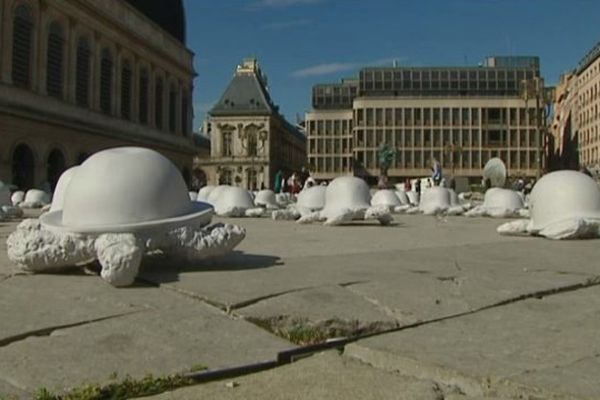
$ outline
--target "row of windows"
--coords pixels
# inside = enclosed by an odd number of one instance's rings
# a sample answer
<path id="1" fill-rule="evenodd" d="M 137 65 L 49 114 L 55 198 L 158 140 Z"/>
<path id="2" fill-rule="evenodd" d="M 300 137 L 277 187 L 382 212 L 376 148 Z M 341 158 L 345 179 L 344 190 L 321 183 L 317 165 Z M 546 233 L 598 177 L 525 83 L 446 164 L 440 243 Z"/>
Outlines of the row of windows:
<path id="1" fill-rule="evenodd" d="M 523 151 L 499 152 L 486 151 L 480 152 L 456 152 L 452 154 L 440 151 L 405 151 L 399 150 L 391 168 L 399 169 L 408 168 L 429 169 L 432 157 L 440 161 L 445 168 L 481 169 L 490 158 L 499 156 L 506 161 L 508 166 L 513 169 L 532 169 L 536 167 L 537 155 L 535 151 Z M 348 172 L 352 169 L 353 159 L 346 157 L 326 157 L 310 156 L 309 162 L 316 173 L 341 173 Z M 368 152 L 364 151 L 356 153 L 355 163 L 367 169 L 375 170 L 378 168 L 377 153 L 373 151 Z"/>
<path id="2" fill-rule="evenodd" d="M 584 149 L 582 152 L 583 159 L 583 163 L 589 165 L 593 165 L 600 164 L 600 160 L 599 156 L 598 147 L 591 147 L 593 148 Z"/>
<path id="3" fill-rule="evenodd" d="M 599 139 L 600 141 L 600 136 L 598 132 L 597 126 L 594 126 L 590 129 L 584 129 L 579 131 L 580 136 L 581 138 L 580 142 L 582 145 L 586 145 L 598 143 Z"/>
<path id="4" fill-rule="evenodd" d="M 537 131 L 532 129 L 510 130 L 489 130 L 485 131 L 475 130 L 411 130 L 357 130 L 354 144 L 351 138 L 309 138 L 309 154 L 335 154 L 346 153 L 352 150 L 353 146 L 357 148 L 377 148 L 384 143 L 392 144 L 398 147 L 444 147 L 452 145 L 465 148 L 478 147 L 536 147 L 538 139 Z"/>
<path id="5" fill-rule="evenodd" d="M 335 136 L 352 135 L 352 120 L 347 120 L 312 120 L 308 121 L 307 128 L 307 136 L 317 135 L 324 136 L 330 135 Z"/>
<path id="6" fill-rule="evenodd" d="M 151 82 L 149 71 L 145 68 L 141 68 L 136 76 L 131 61 L 124 59 L 118 72 L 112 51 L 107 46 L 100 51 L 99 73 L 96 77 L 92 76 L 92 64 L 93 60 L 90 40 L 84 36 L 77 39 L 75 51 L 75 69 L 74 73 L 75 83 L 74 102 L 79 106 L 89 108 L 92 104 L 92 96 L 97 96 L 100 111 L 108 115 L 118 114 L 122 119 L 131 120 L 136 118 L 140 123 L 153 126 L 160 130 L 168 129 L 171 133 L 181 132 L 186 136 L 189 130 L 190 102 L 188 93 L 184 88 L 179 98 L 179 86 L 172 82 L 165 90 L 165 84 L 162 78 L 158 77 Z M 11 79 L 15 86 L 32 90 L 33 56 L 35 26 L 32 9 L 27 3 L 23 3 L 15 8 L 13 20 L 12 67 Z M 52 21 L 49 25 L 48 35 L 46 39 L 46 83 L 45 90 L 47 95 L 64 100 L 66 89 L 65 85 L 66 45 L 64 29 L 58 21 Z M 114 110 L 115 103 L 114 83 L 118 81 L 120 96 L 120 110 Z M 99 94 L 92 93 L 92 82 L 94 78 L 98 80 Z M 135 100 L 133 94 L 134 82 L 137 78 L 139 90 Z M 154 121 L 149 121 L 149 109 L 153 101 Z M 181 110 L 180 118 L 181 126 L 177 127 L 177 109 Z M 138 107 L 138 114 L 133 116 L 134 102 Z M 151 84 L 154 86 L 153 99 L 150 95 Z"/>
<path id="7" fill-rule="evenodd" d="M 435 126 L 447 125 L 456 126 L 470 126 L 482 124 L 515 125 L 536 125 L 536 108 L 451 108 L 445 107 L 443 108 L 368 108 L 355 110 L 355 121 L 357 126 L 408 126 L 412 125 Z"/>

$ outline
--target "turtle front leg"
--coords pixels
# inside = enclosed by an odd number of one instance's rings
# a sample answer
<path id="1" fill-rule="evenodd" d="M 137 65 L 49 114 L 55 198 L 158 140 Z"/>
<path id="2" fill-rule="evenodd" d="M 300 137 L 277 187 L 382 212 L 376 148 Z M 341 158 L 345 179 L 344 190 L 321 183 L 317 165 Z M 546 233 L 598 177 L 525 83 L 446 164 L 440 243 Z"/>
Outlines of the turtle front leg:
<path id="1" fill-rule="evenodd" d="M 55 232 L 44 229 L 39 220 L 29 219 L 21 222 L 7 240 L 7 251 L 9 259 L 20 266 L 23 270 L 33 272 L 49 272 L 94 261 L 95 257 L 93 246 L 93 241 L 85 237 Z"/>
<path id="2" fill-rule="evenodd" d="M 97 238 L 95 242 L 95 248 L 98 260 L 102 267 L 101 274 L 102 278 L 112 285 L 118 287 L 128 286 L 133 283 L 138 273 L 143 254 L 143 249 L 139 240 L 132 234 L 104 234 Z"/>

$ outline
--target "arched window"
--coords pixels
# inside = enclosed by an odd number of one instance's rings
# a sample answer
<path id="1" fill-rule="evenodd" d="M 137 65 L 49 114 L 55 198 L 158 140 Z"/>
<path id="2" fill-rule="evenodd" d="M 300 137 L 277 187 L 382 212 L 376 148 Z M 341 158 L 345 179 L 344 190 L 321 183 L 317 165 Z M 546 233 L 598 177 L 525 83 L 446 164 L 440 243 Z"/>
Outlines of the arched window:
<path id="1" fill-rule="evenodd" d="M 140 71 L 139 84 L 139 119 L 140 123 L 144 124 L 148 124 L 148 102 L 149 80 L 148 73 L 145 68 Z"/>
<path id="2" fill-rule="evenodd" d="M 189 99 L 187 93 L 182 94 L 181 105 L 181 129 L 183 136 L 187 137 L 189 132 L 188 133 L 189 125 L 188 127 L 189 121 Z"/>
<path id="3" fill-rule="evenodd" d="M 158 130 L 163 130 L 163 82 L 161 78 L 157 78 L 155 86 L 155 125 Z"/>
<path id="4" fill-rule="evenodd" d="M 22 4 L 15 9 L 13 22 L 12 65 L 12 80 L 14 85 L 25 88 L 31 88 L 31 74 L 33 35 L 33 19 L 32 12 L 29 6 Z"/>
<path id="5" fill-rule="evenodd" d="M 77 45 L 76 62 L 76 104 L 83 107 L 88 107 L 89 105 L 90 68 L 91 52 L 89 42 L 86 38 L 80 38 Z"/>
<path id="6" fill-rule="evenodd" d="M 112 102 L 112 89 L 113 63 L 112 54 L 108 48 L 103 49 L 101 54 L 100 75 L 100 107 L 101 111 L 107 114 L 111 114 Z"/>
<path id="7" fill-rule="evenodd" d="M 132 78 L 132 70 L 129 61 L 124 61 L 121 71 L 121 114 L 122 118 L 127 119 L 131 119 Z"/>
<path id="8" fill-rule="evenodd" d="M 61 175 L 66 169 L 66 161 L 64 156 L 62 152 L 58 149 L 53 149 L 50 153 L 48 157 L 47 164 L 47 180 L 50 185 L 51 190 L 54 191 L 55 188 Z"/>
<path id="9" fill-rule="evenodd" d="M 34 171 L 35 165 L 33 152 L 30 147 L 24 144 L 20 144 L 15 149 L 12 156 L 12 183 L 20 189 L 25 191 L 32 188 L 34 185 Z"/>
<path id="10" fill-rule="evenodd" d="M 50 24 L 47 45 L 46 83 L 47 94 L 53 97 L 62 98 L 63 92 L 63 69 L 64 47 L 64 39 L 62 27 L 58 22 L 55 21 Z"/>
<path id="11" fill-rule="evenodd" d="M 176 130 L 176 102 L 177 94 L 176 90 L 175 85 L 171 84 L 169 90 L 169 131 L 174 134 Z"/>

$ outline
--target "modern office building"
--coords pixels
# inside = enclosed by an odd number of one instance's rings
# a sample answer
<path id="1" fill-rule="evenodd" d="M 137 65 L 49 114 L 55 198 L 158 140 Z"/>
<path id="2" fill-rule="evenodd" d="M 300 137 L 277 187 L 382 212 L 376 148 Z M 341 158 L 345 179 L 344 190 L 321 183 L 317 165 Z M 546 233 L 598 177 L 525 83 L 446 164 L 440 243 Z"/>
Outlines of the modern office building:
<path id="1" fill-rule="evenodd" d="M 205 126 L 205 132 L 210 136 L 211 153 L 209 158 L 196 157 L 194 169 L 199 174 L 205 173 L 209 184 L 228 184 L 254 189 L 269 188 L 273 186 L 275 174 L 281 169 L 286 174 L 300 170 L 306 163 L 306 138 L 301 129 L 287 121 L 280 113 L 278 107 L 271 98 L 268 90 L 267 79 L 256 59 L 245 59 L 236 69 L 234 76 L 220 99 L 209 112 Z"/>
<path id="2" fill-rule="evenodd" d="M 430 175 L 432 158 L 441 162 L 446 175 L 466 176 L 479 181 L 484 164 L 492 157 L 499 157 L 504 160 L 511 175 L 536 176 L 538 169 L 543 169 L 543 152 L 544 140 L 538 128 L 542 116 L 539 95 L 543 90 L 538 57 L 489 57 L 479 66 L 441 67 L 382 67 L 362 69 L 356 80 L 345 80 L 338 84 L 316 85 L 313 89 L 313 110 L 306 115 L 306 128 L 309 145 L 309 163 L 317 179 L 329 179 L 345 174 L 363 176 L 374 183 L 379 173 L 377 149 L 385 143 L 396 148 L 397 155 L 388 173 L 391 181 L 400 181 L 406 178 Z"/>
<path id="3" fill-rule="evenodd" d="M 188 180 L 195 151 L 190 133 L 192 124 L 191 98 L 195 73 L 193 67 L 193 53 L 185 46 L 185 17 L 182 0 L 0 0 L 0 180 L 13 183 L 24 190 L 33 187 L 52 188 L 64 169 L 82 162 L 90 154 L 109 147 L 128 145 L 145 146 L 159 151 L 173 161 Z"/>

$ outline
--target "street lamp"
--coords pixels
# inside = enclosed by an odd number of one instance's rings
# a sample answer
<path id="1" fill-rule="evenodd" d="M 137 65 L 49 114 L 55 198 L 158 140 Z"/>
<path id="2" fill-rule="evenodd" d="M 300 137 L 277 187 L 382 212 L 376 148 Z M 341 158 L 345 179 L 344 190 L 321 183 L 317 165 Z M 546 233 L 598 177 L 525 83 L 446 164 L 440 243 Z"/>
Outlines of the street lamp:
<path id="1" fill-rule="evenodd" d="M 253 124 L 249 125 L 244 128 L 243 124 L 238 124 L 238 134 L 242 147 L 247 155 L 251 157 L 251 169 L 252 179 L 248 179 L 248 189 L 252 190 L 255 188 L 249 187 L 258 182 L 257 179 L 254 163 L 255 165 L 255 159 L 258 155 L 264 149 L 266 140 L 268 139 L 268 133 L 264 128 L 264 124 L 257 125 Z"/>

